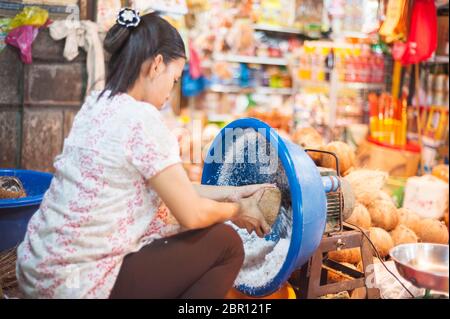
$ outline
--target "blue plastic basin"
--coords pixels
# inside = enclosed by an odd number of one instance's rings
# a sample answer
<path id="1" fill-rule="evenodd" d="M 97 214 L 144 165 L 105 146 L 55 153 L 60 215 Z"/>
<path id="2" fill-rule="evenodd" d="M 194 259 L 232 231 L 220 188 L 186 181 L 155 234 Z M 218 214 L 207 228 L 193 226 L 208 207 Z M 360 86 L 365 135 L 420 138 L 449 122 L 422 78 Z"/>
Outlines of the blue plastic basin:
<path id="1" fill-rule="evenodd" d="M 251 296 L 259 297 L 271 294 L 280 288 L 289 278 L 293 271 L 305 264 L 315 251 L 320 243 L 326 224 L 326 194 L 320 174 L 315 164 L 302 148 L 295 144 L 283 139 L 269 126 L 264 122 L 251 118 L 243 118 L 235 121 L 223 128 L 213 142 L 206 158 L 202 178 L 202 184 L 211 185 L 217 185 L 223 162 L 217 161 L 218 156 L 214 152 L 221 152 L 222 158 L 229 148 L 233 147 L 234 141 L 226 141 L 225 131 L 231 129 L 253 129 L 259 133 L 262 128 L 266 139 L 270 143 L 276 143 L 277 152 L 287 178 L 291 198 L 292 220 L 292 233 L 288 252 L 283 265 L 278 273 L 272 280 L 262 287 L 250 287 L 243 285 L 236 287 L 240 291 Z M 248 177 L 243 179 L 242 176 L 231 176 L 230 185 L 238 185 L 244 179 L 246 184 L 263 183 L 267 182 L 267 176 L 259 175 L 254 166 L 248 165 L 240 175 L 244 175 Z M 265 240 L 271 240 L 269 235 Z"/>
<path id="2" fill-rule="evenodd" d="M 24 238 L 29 220 L 39 207 L 45 192 L 49 188 L 53 174 L 28 170 L 8 169 L 0 169 L 0 176 L 14 176 L 20 179 L 27 193 L 27 197 L 18 199 L 0 199 L 0 251 L 12 248 L 21 242 Z"/>

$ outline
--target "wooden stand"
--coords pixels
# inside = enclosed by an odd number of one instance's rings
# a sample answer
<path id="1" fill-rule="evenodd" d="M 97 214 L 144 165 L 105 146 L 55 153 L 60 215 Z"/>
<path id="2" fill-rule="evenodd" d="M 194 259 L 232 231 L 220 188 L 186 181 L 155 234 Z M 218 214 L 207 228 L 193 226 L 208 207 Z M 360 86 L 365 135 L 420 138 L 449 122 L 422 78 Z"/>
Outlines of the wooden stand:
<path id="1" fill-rule="evenodd" d="M 353 229 L 333 234 L 323 238 L 321 243 L 315 253 L 305 265 L 293 274 L 290 281 L 292 285 L 298 289 L 297 296 L 298 299 L 314 299 L 329 294 L 335 294 L 339 292 L 352 290 L 363 287 L 367 290 L 365 295 L 367 299 L 379 299 L 379 290 L 374 288 L 367 288 L 364 280 L 372 274 L 373 268 L 368 266 L 373 264 L 372 250 L 366 237 L 358 230 Z M 337 263 L 326 258 L 326 253 L 334 250 L 354 248 L 360 248 L 363 266 L 363 273 Z M 327 283 L 327 271 L 323 266 L 338 270 L 352 279 L 336 283 Z"/>

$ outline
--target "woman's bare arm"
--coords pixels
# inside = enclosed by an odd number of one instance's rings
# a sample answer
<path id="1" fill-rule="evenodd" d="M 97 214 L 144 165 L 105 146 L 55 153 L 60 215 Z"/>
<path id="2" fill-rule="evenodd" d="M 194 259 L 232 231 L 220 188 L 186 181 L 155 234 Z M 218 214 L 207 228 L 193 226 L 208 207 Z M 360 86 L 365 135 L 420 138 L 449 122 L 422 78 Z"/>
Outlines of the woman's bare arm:
<path id="1" fill-rule="evenodd" d="M 153 177 L 148 181 L 149 185 L 155 190 L 174 216 L 183 227 L 189 229 L 195 229 L 207 227 L 211 225 L 233 219 L 237 217 L 239 213 L 239 204 L 235 203 L 222 203 L 199 195 L 194 188 L 181 164 L 176 164 L 167 168 Z M 206 189 L 207 193 L 209 191 L 212 198 L 220 196 L 213 191 Z"/>

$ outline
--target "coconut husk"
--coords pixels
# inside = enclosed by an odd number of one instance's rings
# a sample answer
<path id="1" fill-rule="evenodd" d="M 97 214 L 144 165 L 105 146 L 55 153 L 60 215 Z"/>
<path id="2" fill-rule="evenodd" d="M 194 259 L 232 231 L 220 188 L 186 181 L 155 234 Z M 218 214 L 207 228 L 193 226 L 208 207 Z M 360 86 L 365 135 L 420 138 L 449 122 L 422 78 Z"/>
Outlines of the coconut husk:
<path id="1" fill-rule="evenodd" d="M 258 206 L 265 218 L 267 223 L 271 226 L 273 225 L 278 215 L 281 203 L 281 191 L 277 188 L 265 188 L 261 197 L 258 202 Z"/>
<path id="2" fill-rule="evenodd" d="M 26 193 L 24 188 L 21 182 L 17 177 L 11 176 L 0 176 L 0 199 L 14 199 L 26 197 Z"/>
<path id="3" fill-rule="evenodd" d="M 374 195 L 372 194 L 376 194 L 378 195 L 384 185 L 385 185 L 388 175 L 387 173 L 380 171 L 364 169 L 360 169 L 352 171 L 343 178 L 349 182 L 354 193 L 357 201 L 365 205 L 370 203 Z"/>

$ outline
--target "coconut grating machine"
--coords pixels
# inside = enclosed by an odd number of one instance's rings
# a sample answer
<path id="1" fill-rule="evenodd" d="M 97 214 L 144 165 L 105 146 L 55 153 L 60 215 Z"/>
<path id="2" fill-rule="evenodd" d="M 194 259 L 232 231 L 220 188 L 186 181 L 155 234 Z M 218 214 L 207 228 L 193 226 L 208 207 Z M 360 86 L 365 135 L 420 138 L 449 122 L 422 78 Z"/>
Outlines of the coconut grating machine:
<path id="1" fill-rule="evenodd" d="M 284 262 L 274 277 L 268 278 L 266 284 L 258 286 L 240 285 L 235 286 L 240 292 L 253 297 L 260 297 L 270 295 L 288 281 L 296 288 L 298 298 L 313 298 L 331 293 L 365 286 L 366 266 L 372 263 L 372 256 L 369 246 L 362 233 L 345 225 L 344 220 L 351 214 L 354 204 L 354 198 L 350 187 L 339 175 L 339 161 L 334 153 L 316 150 L 305 150 L 295 144 L 280 137 L 275 130 L 262 121 L 252 118 L 243 118 L 232 122 L 222 129 L 213 141 L 206 158 L 202 178 L 202 184 L 211 185 L 219 185 L 221 181 L 221 172 L 225 170 L 231 172 L 227 179 L 227 185 L 239 186 L 248 184 L 275 183 L 283 194 L 282 207 L 290 213 L 290 236 L 286 236 L 286 225 L 277 224 L 280 214 L 269 235 L 264 238 L 268 241 L 277 241 L 281 238 L 288 238 L 289 246 L 284 257 Z M 353 247 L 361 247 L 364 272 L 359 272 L 329 260 L 325 255 L 329 251 Z M 335 158 L 337 171 L 316 166 L 307 152 L 320 152 Z M 324 279 L 326 272 L 335 270 L 347 274 L 351 280 L 347 282 L 328 285 Z M 257 132 L 259 139 L 254 143 L 249 142 L 242 147 L 239 137 L 249 132 Z M 234 151 L 241 161 L 226 162 L 230 151 Z M 270 159 L 277 159 L 277 169 L 269 172 Z M 259 159 L 250 148 L 256 144 L 256 154 L 266 154 Z M 376 297 L 373 293 L 369 291 L 369 297 Z"/>

